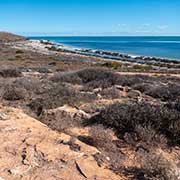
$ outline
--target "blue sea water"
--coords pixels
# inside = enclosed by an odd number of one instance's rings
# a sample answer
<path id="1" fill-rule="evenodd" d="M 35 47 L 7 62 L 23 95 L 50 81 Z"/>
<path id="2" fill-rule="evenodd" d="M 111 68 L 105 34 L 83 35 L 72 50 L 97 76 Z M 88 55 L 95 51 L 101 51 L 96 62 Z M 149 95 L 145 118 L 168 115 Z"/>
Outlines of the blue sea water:
<path id="1" fill-rule="evenodd" d="M 180 36 L 168 36 L 164 37 L 160 36 L 156 36 L 150 37 L 151 36 L 141 37 L 134 37 L 129 36 L 127 37 L 123 36 L 103 37 L 85 37 L 81 36 L 71 37 L 49 37 L 45 36 L 47 37 L 29 37 L 33 39 L 44 40 L 49 40 L 63 44 L 71 47 L 84 48 L 91 49 L 108 51 L 117 52 L 135 55 L 142 55 L 147 56 L 160 57 L 180 60 Z"/>

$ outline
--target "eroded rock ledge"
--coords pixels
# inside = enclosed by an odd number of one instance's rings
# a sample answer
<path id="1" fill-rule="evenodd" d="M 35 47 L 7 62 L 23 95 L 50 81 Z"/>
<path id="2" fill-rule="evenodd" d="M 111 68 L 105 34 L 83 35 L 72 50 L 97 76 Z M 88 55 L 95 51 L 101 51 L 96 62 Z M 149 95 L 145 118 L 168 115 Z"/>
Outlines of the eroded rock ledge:
<path id="1" fill-rule="evenodd" d="M 95 154 L 99 152 L 96 148 L 87 145 L 75 139 L 68 135 L 63 133 L 59 133 L 50 129 L 45 125 L 23 113 L 22 110 L 6 107 L 0 106 L 0 153 L 0 180 L 16 180 L 20 179 L 27 180 L 33 180 L 35 179 L 40 180 L 44 179 L 53 180 L 57 179 L 72 180 L 91 179 L 106 180 L 116 180 L 123 179 L 104 167 L 99 167 L 93 156 Z"/>

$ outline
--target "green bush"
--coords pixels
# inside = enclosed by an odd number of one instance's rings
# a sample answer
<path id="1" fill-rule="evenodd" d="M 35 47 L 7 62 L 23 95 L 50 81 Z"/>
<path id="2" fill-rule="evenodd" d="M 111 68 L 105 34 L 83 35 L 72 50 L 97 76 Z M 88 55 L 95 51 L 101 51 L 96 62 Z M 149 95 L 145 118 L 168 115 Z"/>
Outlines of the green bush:
<path id="1" fill-rule="evenodd" d="M 135 65 L 134 64 L 133 69 L 144 71 L 148 71 L 153 70 L 153 67 L 150 65 L 142 65 L 136 64 L 138 65 Z"/>
<path id="2" fill-rule="evenodd" d="M 110 68 L 117 69 L 122 67 L 122 64 L 118 62 L 114 62 L 116 61 L 112 62 L 114 61 L 110 61 L 106 62 L 100 62 L 95 65 L 97 66 Z"/>

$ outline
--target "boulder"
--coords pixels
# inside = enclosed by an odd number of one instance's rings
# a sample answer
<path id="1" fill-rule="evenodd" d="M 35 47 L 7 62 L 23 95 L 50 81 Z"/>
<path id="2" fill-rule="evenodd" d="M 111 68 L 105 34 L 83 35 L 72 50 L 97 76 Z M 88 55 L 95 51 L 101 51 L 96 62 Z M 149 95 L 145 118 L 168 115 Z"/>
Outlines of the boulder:
<path id="1" fill-rule="evenodd" d="M 69 105 L 64 105 L 64 106 L 54 109 L 48 110 L 44 110 L 41 115 L 41 121 L 53 129 L 60 131 L 70 127 L 72 127 L 80 125 L 83 120 L 86 119 L 90 118 L 90 115 L 81 110 L 77 108 L 68 106 Z"/>

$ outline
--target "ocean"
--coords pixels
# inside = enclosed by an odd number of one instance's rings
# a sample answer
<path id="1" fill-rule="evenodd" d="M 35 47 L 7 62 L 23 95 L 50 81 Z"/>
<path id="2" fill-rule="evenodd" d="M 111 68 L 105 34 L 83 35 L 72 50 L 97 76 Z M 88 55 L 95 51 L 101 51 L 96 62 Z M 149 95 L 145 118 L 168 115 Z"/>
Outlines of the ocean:
<path id="1" fill-rule="evenodd" d="M 49 40 L 71 47 L 88 49 L 101 50 L 115 52 L 123 53 L 127 54 L 136 55 L 149 56 L 167 58 L 172 59 L 176 59 L 180 60 L 180 36 L 171 36 L 161 37 L 156 36 L 150 37 L 151 36 L 141 37 L 143 36 L 135 37 L 130 37 L 132 36 L 127 37 L 123 36 L 103 37 L 86 37 L 82 36 L 62 37 L 50 37 L 44 36 L 46 37 L 29 37 L 32 39 L 45 40 Z"/>

